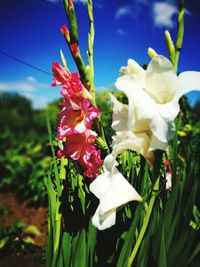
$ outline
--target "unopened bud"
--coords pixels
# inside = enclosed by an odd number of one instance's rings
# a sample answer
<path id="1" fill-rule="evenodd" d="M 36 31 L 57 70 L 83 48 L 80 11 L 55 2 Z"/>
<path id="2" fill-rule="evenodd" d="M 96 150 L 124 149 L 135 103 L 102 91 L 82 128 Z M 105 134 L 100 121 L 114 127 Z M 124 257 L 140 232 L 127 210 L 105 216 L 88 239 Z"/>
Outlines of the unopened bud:
<path id="1" fill-rule="evenodd" d="M 154 58 L 155 56 L 159 56 L 158 55 L 154 49 L 150 48 L 148 48 L 148 55 L 152 58 Z"/>

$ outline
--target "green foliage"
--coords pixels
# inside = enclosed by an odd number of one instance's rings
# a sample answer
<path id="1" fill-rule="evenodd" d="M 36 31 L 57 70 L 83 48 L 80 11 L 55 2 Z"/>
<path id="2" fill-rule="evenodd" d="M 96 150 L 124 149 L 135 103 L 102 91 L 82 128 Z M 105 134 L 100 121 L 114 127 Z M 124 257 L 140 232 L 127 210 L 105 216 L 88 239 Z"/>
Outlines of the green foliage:
<path id="1" fill-rule="evenodd" d="M 0 121 L 2 128 L 1 127 L 0 146 L 0 167 L 1 171 L 0 176 L 0 190 L 11 188 L 19 192 L 20 196 L 31 204 L 47 204 L 47 197 L 46 188 L 44 182 L 44 178 L 51 162 L 50 152 L 48 146 L 48 136 L 46 126 L 46 110 L 33 110 L 31 106 L 31 102 L 22 96 L 16 94 L 2 93 L 0 95 Z M 53 103 L 48 106 L 48 111 L 52 120 L 56 122 L 56 118 L 58 110 L 57 103 Z"/>
<path id="2" fill-rule="evenodd" d="M 18 222 L 8 227 L 4 228 L 2 224 L 0 224 L 0 255 L 2 255 L 8 251 L 10 251 L 13 253 L 24 252 L 33 250 L 34 241 L 34 237 L 41 235 L 40 230 L 34 225 L 28 225 L 28 227 L 25 223 L 21 222 Z"/>
<path id="3" fill-rule="evenodd" d="M 112 110 L 113 104 L 111 103 L 110 96 L 111 92 L 120 102 L 127 103 L 127 99 L 124 94 L 120 91 L 117 91 L 115 88 L 111 90 L 105 90 L 101 92 L 97 92 L 96 95 L 96 102 L 101 112 L 101 117 L 102 125 L 104 129 L 106 137 L 108 142 L 111 143 L 111 138 L 114 133 L 114 131 L 111 127 L 112 121 Z"/>
<path id="4" fill-rule="evenodd" d="M 88 181 L 82 178 L 74 164 L 69 159 L 64 163 L 55 157 L 56 143 L 51 131 L 51 144 L 54 157 L 47 183 L 50 210 L 49 219 L 49 237 L 47 253 L 47 266 L 84 266 L 99 267 L 103 266 L 118 267 L 132 266 L 143 267 L 149 266 L 168 267 L 176 266 L 197 267 L 200 259 L 200 252 L 199 233 L 200 223 L 199 198 L 198 194 L 200 187 L 198 158 L 190 156 L 198 152 L 198 121 L 194 121 L 192 110 L 185 102 L 187 112 L 183 112 L 177 122 L 178 133 L 174 138 L 174 142 L 170 149 L 170 155 L 177 164 L 173 164 L 173 178 L 176 182 L 172 190 L 166 191 L 165 185 L 166 169 L 162 162 L 161 166 L 159 177 L 159 192 L 153 188 L 155 177 L 143 158 L 136 153 L 128 151 L 121 154 L 118 159 L 120 171 L 126 178 L 141 194 L 144 200 L 142 204 L 131 203 L 117 213 L 117 224 L 106 231 L 98 231 L 92 226 L 91 217 L 99 201 L 88 192 Z M 112 120 L 111 115 L 112 106 L 108 91 L 97 94 L 96 100 L 99 107 L 102 111 L 102 120 L 107 138 L 111 141 L 112 134 L 110 130 Z M 144 232 L 132 265 L 128 265 L 129 259 L 138 239 L 140 231 Z M 126 99 L 123 94 L 113 93 L 117 98 L 126 103 Z M 142 227 L 146 219 L 146 228 Z M 180 135 L 182 131 L 187 135 Z"/>
<path id="5" fill-rule="evenodd" d="M 128 260 L 142 227 L 144 218 L 149 205 L 150 205 L 149 198 L 152 192 L 152 188 L 153 178 L 149 169 L 143 158 L 132 152 L 125 152 L 118 159 L 120 170 L 123 174 L 143 196 L 146 201 L 146 204 L 131 203 L 118 213 L 118 225 L 110 229 L 106 230 L 106 237 L 102 231 L 96 231 L 91 223 L 91 216 L 97 203 L 88 192 L 87 181 L 82 178 L 75 170 L 73 164 L 69 160 L 64 166 L 60 160 L 55 159 L 54 166 L 49 177 L 49 185 L 48 185 L 50 205 L 50 228 L 49 245 L 54 246 L 56 237 L 60 240 L 56 251 L 52 248 L 55 252 L 57 256 L 55 262 L 55 254 L 51 253 L 47 253 L 48 261 L 48 266 L 55 266 L 57 261 L 58 266 L 85 266 L 112 266 L 123 267 L 128 264 Z M 179 155 L 172 150 L 171 154 L 174 154 L 174 159 L 177 163 L 175 172 L 178 179 L 175 186 L 172 191 L 166 192 L 165 185 L 165 168 L 161 165 L 160 182 L 160 189 L 155 202 L 146 232 L 143 238 L 136 257 L 132 266 L 162 266 L 160 267 L 169 266 L 195 266 L 199 260 L 200 245 L 199 242 L 199 199 L 198 194 L 200 187 L 198 162 L 191 162 L 189 154 L 185 159 L 185 163 L 178 159 Z M 59 233 L 57 237 L 53 236 L 57 221 L 58 215 L 63 217 L 64 224 L 59 228 Z M 178 151 L 195 144 L 191 142 L 187 143 L 181 143 L 181 149 L 178 142 Z M 100 97 L 102 107 L 105 99 L 108 111 L 110 104 L 107 99 Z M 61 199 L 58 195 L 57 185 L 58 181 L 61 188 Z M 110 119 L 109 112 L 103 121 L 107 124 Z M 107 251 L 106 256 L 102 254 L 102 250 Z M 63 172 L 62 167 L 66 175 L 60 174 Z M 182 137 L 177 136 L 177 140 Z M 123 224 L 123 228 L 118 226 Z M 53 259 L 54 265 L 51 265 Z M 192 132 L 196 129 L 193 127 Z"/>

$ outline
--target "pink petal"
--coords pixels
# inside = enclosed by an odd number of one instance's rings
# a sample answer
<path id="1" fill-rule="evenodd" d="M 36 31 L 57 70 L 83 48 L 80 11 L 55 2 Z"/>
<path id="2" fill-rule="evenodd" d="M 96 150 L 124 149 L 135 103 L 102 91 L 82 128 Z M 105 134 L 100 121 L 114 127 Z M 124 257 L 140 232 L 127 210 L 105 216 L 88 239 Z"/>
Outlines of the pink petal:
<path id="1" fill-rule="evenodd" d="M 101 158 L 101 151 L 96 149 L 94 146 L 90 146 L 89 148 L 88 146 L 88 151 L 87 151 L 85 156 L 83 160 L 84 160 L 85 166 L 86 171 L 82 174 L 85 174 L 83 175 L 90 178 L 94 178 L 101 173 L 100 172 L 99 168 L 100 169 L 103 163 L 103 160 Z"/>
<path id="2" fill-rule="evenodd" d="M 87 99 L 85 99 L 83 98 L 81 105 L 82 112 L 84 113 L 85 121 L 84 121 L 86 128 L 91 128 L 93 121 L 98 117 L 99 113 L 99 109 L 96 107 L 91 105 L 90 101 Z"/>
<path id="3" fill-rule="evenodd" d="M 70 76 L 70 72 L 66 69 L 61 66 L 58 62 L 54 62 L 52 65 L 52 70 L 54 77 L 53 83 L 51 84 L 60 83 L 58 84 L 63 84 L 68 80 Z"/>

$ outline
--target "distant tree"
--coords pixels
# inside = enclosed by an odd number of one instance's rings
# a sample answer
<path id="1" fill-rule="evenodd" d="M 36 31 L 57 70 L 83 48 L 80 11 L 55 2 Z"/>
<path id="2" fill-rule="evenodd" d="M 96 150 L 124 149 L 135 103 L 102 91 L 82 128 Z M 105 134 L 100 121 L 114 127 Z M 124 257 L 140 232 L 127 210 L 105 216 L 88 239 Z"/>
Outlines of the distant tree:
<path id="1" fill-rule="evenodd" d="M 4 128 L 9 128 L 15 131 L 19 131 L 23 130 L 24 131 L 27 126 L 27 123 L 30 123 L 32 118 L 33 114 L 32 104 L 30 100 L 23 96 L 16 94 L 18 93 L 13 93 L 1 92 L 0 95 L 0 119 L 1 127 Z"/>
<path id="2" fill-rule="evenodd" d="M 199 121 L 200 119 L 200 100 L 197 100 L 193 108 L 192 109 L 192 113 L 193 115 L 192 116 L 197 120 L 195 121 Z"/>

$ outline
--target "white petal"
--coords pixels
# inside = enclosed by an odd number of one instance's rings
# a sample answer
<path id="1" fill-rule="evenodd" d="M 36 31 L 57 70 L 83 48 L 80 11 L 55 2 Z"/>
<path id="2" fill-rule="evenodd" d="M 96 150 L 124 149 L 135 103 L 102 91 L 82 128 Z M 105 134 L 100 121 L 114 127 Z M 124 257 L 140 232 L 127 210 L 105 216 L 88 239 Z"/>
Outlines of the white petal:
<path id="1" fill-rule="evenodd" d="M 93 220 L 93 224 L 100 230 L 102 230 L 112 226 L 115 223 L 116 211 L 124 205 L 130 201 L 142 201 L 142 199 L 136 191 L 117 169 L 118 168 L 114 168 L 113 173 L 106 172 L 99 176 L 91 183 L 90 188 L 91 192 L 95 194 L 100 200 L 100 203 L 94 215 Z M 103 188 L 105 185 L 105 191 Z"/>
<path id="2" fill-rule="evenodd" d="M 166 151 L 164 150 L 166 150 L 168 146 L 168 142 L 163 142 L 158 139 L 155 135 L 153 135 L 151 141 L 150 147 L 150 151 L 153 150 L 157 149 L 162 150 Z"/>
<path id="3" fill-rule="evenodd" d="M 155 116 L 156 107 L 154 102 L 151 98 L 136 81 L 133 76 L 129 75 L 124 75 L 126 76 L 119 77 L 116 82 L 115 84 L 117 88 L 125 93 L 128 98 L 129 105 L 128 106 L 129 109 L 128 126 L 129 129 L 136 128 L 138 128 L 137 131 L 143 130 L 147 130 L 148 129 L 141 129 L 142 124 L 146 128 L 146 121 L 151 119 Z"/>
<path id="4" fill-rule="evenodd" d="M 146 73 L 146 79 L 145 90 L 152 98 L 156 103 L 164 104 L 169 102 L 173 99 L 175 94 L 178 89 L 178 78 L 176 74 L 170 61 L 166 58 L 162 56 L 157 56 L 153 58 L 148 66 Z"/>
<path id="5" fill-rule="evenodd" d="M 112 210 L 116 210 L 118 208 L 122 206 L 130 201 L 142 201 L 141 197 L 131 185 L 122 175 L 116 168 L 115 171 L 112 176 L 112 181 L 110 190 L 105 196 L 101 198 L 100 202 L 101 206 L 101 213 L 104 214 Z"/>
<path id="6" fill-rule="evenodd" d="M 114 211 L 111 213 L 106 215 L 108 216 L 103 220 L 101 219 L 100 210 L 101 206 L 99 205 L 97 208 L 97 209 L 94 215 L 93 214 L 92 222 L 95 227 L 99 229 L 97 230 L 104 230 L 113 226 L 116 222 L 116 212 Z"/>
<path id="7" fill-rule="evenodd" d="M 151 122 L 150 125 L 153 135 L 152 133 L 152 136 L 150 148 L 155 149 L 166 150 L 166 149 L 168 145 L 168 141 L 172 139 L 173 135 L 175 130 L 174 121 L 168 121 L 164 119 L 158 114 Z"/>
<path id="8" fill-rule="evenodd" d="M 134 76 L 135 80 L 143 87 L 144 86 L 145 76 L 145 71 L 137 62 L 132 59 L 129 59 L 128 61 L 128 65 L 126 67 L 122 67 L 120 70 L 120 74 L 121 76 L 124 75 L 130 74 Z"/>
<path id="9" fill-rule="evenodd" d="M 123 104 L 117 100 L 114 96 L 110 94 L 110 97 L 113 103 L 114 103 L 113 110 L 113 117 L 112 128 L 116 131 L 121 131 L 122 129 L 126 130 L 127 129 L 128 113 L 128 109 L 127 105 Z"/>
<path id="10" fill-rule="evenodd" d="M 118 164 L 118 163 L 115 158 L 112 154 L 108 154 L 104 160 L 103 166 L 104 168 L 104 173 L 103 173 L 96 178 L 90 185 L 89 187 L 91 192 L 98 198 L 101 199 L 105 194 L 109 192 L 111 187 L 113 175 L 112 175 Z"/>
<path id="11" fill-rule="evenodd" d="M 98 176 L 97 177 L 90 185 L 89 188 L 92 193 L 98 198 L 100 199 L 110 190 L 111 186 L 112 177 L 111 172 L 109 172 L 105 171 L 105 172 Z"/>
<path id="12" fill-rule="evenodd" d="M 171 121 L 175 119 L 178 114 L 180 110 L 180 107 L 178 102 L 174 100 L 166 104 L 157 104 L 157 110 L 160 116 L 167 121 Z"/>
<path id="13" fill-rule="evenodd" d="M 118 162 L 116 161 L 116 157 L 113 156 L 113 154 L 108 154 L 104 160 L 103 164 L 104 170 L 108 172 L 113 173 L 115 168 L 118 166 Z"/>
<path id="14" fill-rule="evenodd" d="M 153 160 L 153 156 L 152 152 L 149 152 L 150 143 L 152 138 L 145 133 L 134 133 L 130 131 L 127 132 L 116 132 L 118 133 L 114 136 L 113 137 L 113 148 L 112 155 L 113 153 L 114 157 L 117 157 L 117 155 L 129 149 L 137 152 L 141 154 L 150 162 Z"/>
<path id="15" fill-rule="evenodd" d="M 175 98 L 176 96 L 177 102 L 180 98 L 180 97 L 189 92 L 193 90 L 200 90 L 200 72 L 188 71 L 184 72 L 182 72 L 178 77 L 180 87 L 176 93 Z"/>
<path id="16" fill-rule="evenodd" d="M 154 135 L 162 142 L 166 142 L 168 141 L 167 137 L 168 131 L 168 126 L 166 122 L 161 116 L 158 115 L 153 118 L 153 119 L 150 123 L 150 128 L 151 128 Z"/>

